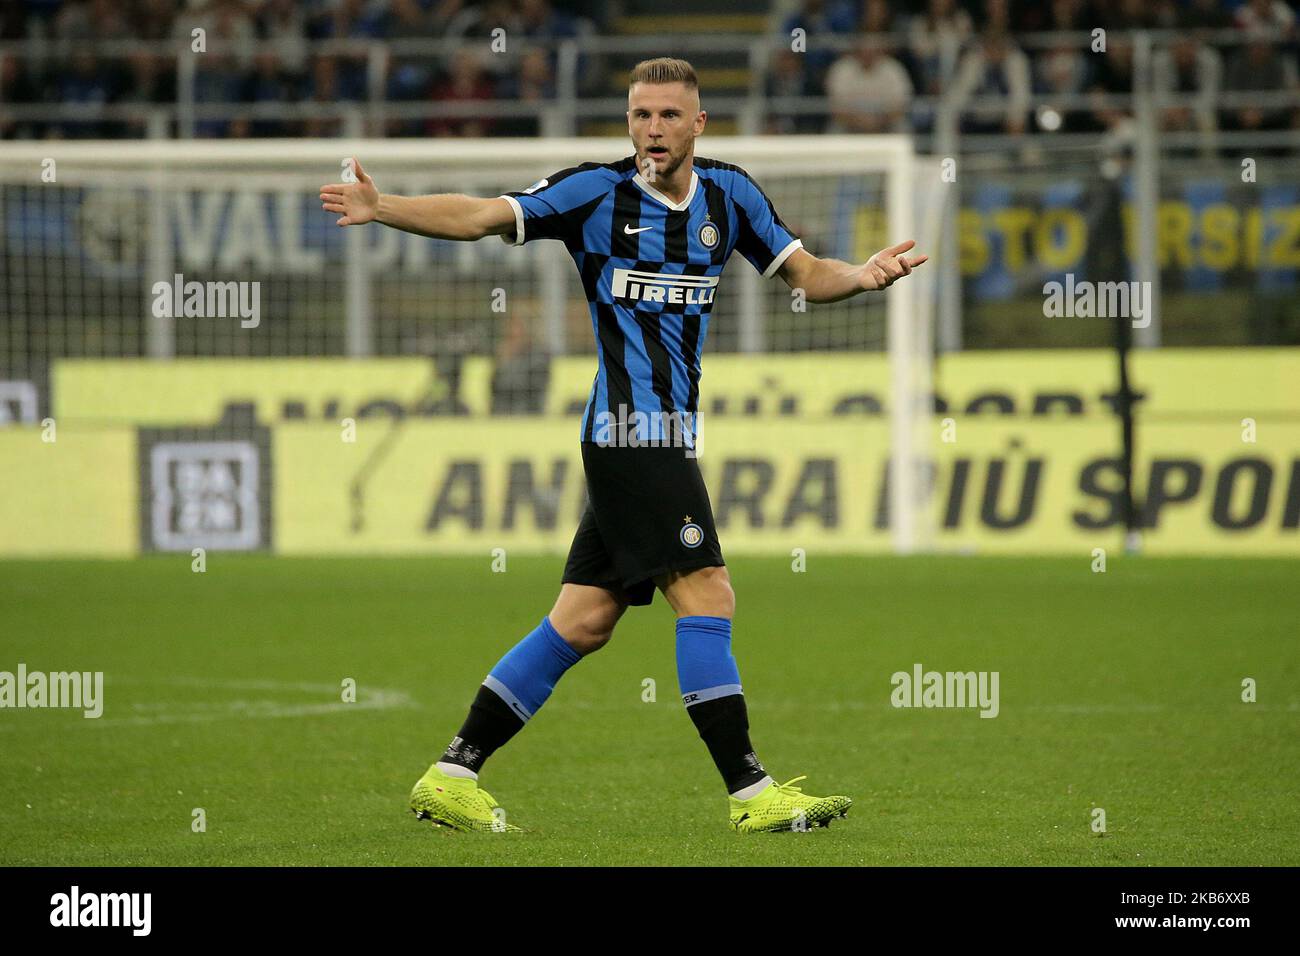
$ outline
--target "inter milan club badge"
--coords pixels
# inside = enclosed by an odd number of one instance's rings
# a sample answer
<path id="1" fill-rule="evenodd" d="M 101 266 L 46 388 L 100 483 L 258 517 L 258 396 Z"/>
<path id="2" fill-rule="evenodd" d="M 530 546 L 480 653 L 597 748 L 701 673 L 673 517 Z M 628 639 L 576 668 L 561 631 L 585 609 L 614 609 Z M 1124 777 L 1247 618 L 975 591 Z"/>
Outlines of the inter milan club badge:
<path id="1" fill-rule="evenodd" d="M 696 548 L 703 542 L 703 531 L 700 525 L 690 521 L 689 515 L 684 518 L 685 524 L 681 529 L 679 535 L 682 544 L 688 548 Z"/>
<path id="2" fill-rule="evenodd" d="M 698 232 L 698 238 L 701 245 L 708 249 L 713 249 L 717 244 L 719 240 L 719 232 L 716 225 L 707 216 L 706 219 L 701 225 Z"/>

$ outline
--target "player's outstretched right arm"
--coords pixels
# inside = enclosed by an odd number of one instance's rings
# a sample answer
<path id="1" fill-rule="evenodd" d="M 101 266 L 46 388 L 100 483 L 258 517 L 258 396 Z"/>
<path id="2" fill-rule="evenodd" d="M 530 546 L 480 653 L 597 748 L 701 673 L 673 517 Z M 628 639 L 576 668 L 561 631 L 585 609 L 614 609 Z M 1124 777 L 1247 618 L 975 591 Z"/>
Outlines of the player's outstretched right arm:
<path id="1" fill-rule="evenodd" d="M 442 194 L 408 197 L 380 193 L 369 175 L 365 173 L 359 161 L 353 157 L 353 165 L 358 181 L 354 183 L 335 183 L 320 187 L 320 197 L 324 211 L 342 214 L 336 223 L 340 226 L 358 225 L 374 221 L 409 232 L 434 238 L 470 241 L 493 235 L 513 233 L 516 227 L 515 215 L 509 203 L 503 198 L 481 198 L 458 194 Z"/>

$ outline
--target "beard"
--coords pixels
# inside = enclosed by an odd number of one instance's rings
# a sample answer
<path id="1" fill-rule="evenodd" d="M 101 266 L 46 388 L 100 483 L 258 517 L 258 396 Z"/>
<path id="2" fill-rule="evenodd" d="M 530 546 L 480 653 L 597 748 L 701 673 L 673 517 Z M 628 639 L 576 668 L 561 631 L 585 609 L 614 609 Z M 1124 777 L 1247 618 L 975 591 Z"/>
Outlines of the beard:
<path id="1" fill-rule="evenodd" d="M 670 149 L 664 158 L 664 165 L 661 169 L 657 164 L 654 164 L 654 157 L 647 151 L 644 156 L 651 160 L 652 165 L 651 168 L 655 171 L 655 175 L 668 177 L 673 175 L 681 166 L 684 156 L 676 155 Z M 645 168 L 644 162 L 641 167 L 643 172 Z"/>

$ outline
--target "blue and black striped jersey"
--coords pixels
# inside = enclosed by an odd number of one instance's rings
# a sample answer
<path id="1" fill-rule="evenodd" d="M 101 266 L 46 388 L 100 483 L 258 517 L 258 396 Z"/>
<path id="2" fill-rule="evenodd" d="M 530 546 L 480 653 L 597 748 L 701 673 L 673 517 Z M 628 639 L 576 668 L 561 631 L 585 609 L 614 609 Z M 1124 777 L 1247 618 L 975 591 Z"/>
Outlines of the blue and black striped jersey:
<path id="1" fill-rule="evenodd" d="M 537 239 L 563 240 L 580 273 L 595 333 L 598 368 L 582 420 L 583 441 L 609 441 L 601 433 L 623 422 L 640 443 L 666 441 L 665 426 L 675 419 L 690 444 L 695 435 L 702 350 L 719 277 L 733 250 L 740 252 L 764 277 L 771 277 L 801 242 L 781 220 L 767 196 L 741 167 L 696 156 L 686 197 L 675 204 L 644 179 L 631 156 L 612 163 L 586 163 L 554 173 L 525 190 L 503 194 L 516 214 L 515 232 L 501 237 L 514 246 Z"/>

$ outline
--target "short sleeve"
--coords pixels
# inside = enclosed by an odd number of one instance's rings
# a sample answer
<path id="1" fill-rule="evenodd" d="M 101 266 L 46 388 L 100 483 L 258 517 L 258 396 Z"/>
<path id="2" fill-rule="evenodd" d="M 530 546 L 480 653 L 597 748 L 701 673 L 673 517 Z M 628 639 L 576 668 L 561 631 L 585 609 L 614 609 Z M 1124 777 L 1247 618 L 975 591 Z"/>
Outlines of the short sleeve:
<path id="1" fill-rule="evenodd" d="M 765 279 L 771 277 L 795 250 L 802 247 L 802 243 L 779 217 L 770 200 L 754 180 L 744 173 L 737 171 L 733 191 L 733 201 L 737 207 L 738 233 L 735 249 L 741 253 Z"/>
<path id="2" fill-rule="evenodd" d="M 500 196 L 509 202 L 515 214 L 515 228 L 513 234 L 502 234 L 501 239 L 508 244 L 519 245 L 538 239 L 559 239 L 567 242 L 581 233 L 582 225 L 609 192 L 610 184 L 600 165 L 584 164 L 557 172 L 540 180 L 525 190 L 504 193 Z"/>

